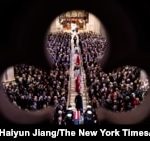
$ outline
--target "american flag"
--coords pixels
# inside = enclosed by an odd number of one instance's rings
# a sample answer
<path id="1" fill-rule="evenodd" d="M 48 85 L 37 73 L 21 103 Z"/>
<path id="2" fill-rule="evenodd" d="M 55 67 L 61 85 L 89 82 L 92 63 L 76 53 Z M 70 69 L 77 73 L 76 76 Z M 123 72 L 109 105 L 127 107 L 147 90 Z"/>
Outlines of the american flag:
<path id="1" fill-rule="evenodd" d="M 77 111 L 77 109 L 74 113 L 74 120 L 80 120 L 81 115 L 80 111 Z"/>

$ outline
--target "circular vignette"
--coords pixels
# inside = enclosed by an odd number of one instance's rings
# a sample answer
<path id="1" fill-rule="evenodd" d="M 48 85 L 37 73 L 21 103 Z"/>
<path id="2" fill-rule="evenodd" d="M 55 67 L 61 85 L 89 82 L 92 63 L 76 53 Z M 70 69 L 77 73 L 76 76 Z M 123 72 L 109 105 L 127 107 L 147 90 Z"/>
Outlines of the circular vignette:
<path id="1" fill-rule="evenodd" d="M 119 63 L 121 63 L 123 58 L 130 54 L 134 51 L 136 44 L 135 36 L 132 25 L 131 24 L 128 17 L 127 16 L 118 4 L 111 0 L 103 0 L 99 2 L 95 1 L 95 0 L 91 2 L 83 1 L 80 2 L 80 5 L 74 1 L 65 3 L 65 0 L 62 0 L 61 2 L 57 0 L 52 3 L 47 0 L 43 2 L 37 2 L 27 13 L 24 19 L 21 24 L 24 26 L 20 26 L 20 31 L 18 34 L 18 39 L 17 46 L 23 49 L 25 54 L 29 55 L 27 60 L 33 63 L 38 64 L 44 66 L 50 66 L 48 62 L 44 53 L 43 47 L 45 42 L 45 36 L 49 27 L 49 25 L 57 16 L 66 11 L 70 11 L 74 9 L 83 9 L 93 14 L 100 19 L 105 27 L 108 34 L 110 46 L 111 50 L 106 52 L 109 52 L 109 56 L 105 57 L 103 59 L 104 70 L 108 70 L 104 68 L 109 68 L 109 66 L 113 65 L 119 66 Z M 49 8 L 54 5 L 57 5 L 54 9 Z M 33 54 L 34 50 L 36 50 L 36 55 L 34 52 L 34 57 L 33 59 Z M 58 1 L 60 3 L 58 6 Z M 86 2 L 86 7 L 85 5 Z M 23 29 L 21 28 L 24 27 Z"/>
<path id="2" fill-rule="evenodd" d="M 17 40 L 16 47 L 24 49 L 19 53 L 24 54 L 24 60 L 33 64 L 50 67 L 49 66 L 46 57 L 43 50 L 44 42 L 44 38 L 47 30 L 49 26 L 49 24 L 56 16 L 65 11 L 69 11 L 73 9 L 84 9 L 92 13 L 102 20 L 102 21 L 105 26 L 110 38 L 111 50 L 108 60 L 105 65 L 109 68 L 108 66 L 110 66 L 115 63 L 117 65 L 121 62 L 122 58 L 126 57 L 128 55 L 124 52 L 133 52 L 136 43 L 132 32 L 132 29 L 127 21 L 128 21 L 121 8 L 111 0 L 93 1 L 82 1 L 81 0 L 80 5 L 74 1 L 70 1 L 66 3 L 65 0 L 60 1 L 56 0 L 52 3 L 48 0 L 44 0 L 46 1 L 42 1 L 35 3 L 35 4 L 27 13 L 24 19 L 21 23 L 24 26 L 20 26 L 20 30 L 18 33 Z M 10 109 L 13 113 L 18 113 L 22 111 L 15 111 L 11 108 L 12 104 L 8 104 L 7 112 L 9 113 Z M 112 114 L 111 112 L 110 117 L 114 117 L 113 123 L 115 123 L 118 118 L 117 114 L 115 114 L 116 116 L 111 115 Z M 127 112 L 123 120 L 119 123 L 126 123 L 126 118 L 129 114 Z M 2 90 L 1 92 L 1 99 L 5 99 L 5 103 L 9 103 L 8 102 L 4 96 Z M 49 7 L 56 5 L 58 5 L 53 10 Z M 123 51 L 125 55 L 119 53 Z M 139 107 L 141 113 L 143 109 Z M 23 113 L 25 117 L 26 115 L 28 113 Z M 135 123 L 135 121 L 131 121 L 130 123 Z M 114 60 L 111 63 L 110 62 L 109 64 L 110 60 Z M 107 116 L 106 120 L 110 120 Z M 136 115 L 138 119 L 139 118 L 135 113 L 134 117 Z M 30 123 L 34 122 L 31 119 Z M 128 46 L 128 49 L 125 48 Z M 146 104 L 146 101 L 145 103 L 142 104 Z M 0 110 L 3 111 L 3 109 Z M 106 115 L 105 112 L 104 115 Z M 57 4 L 60 3 L 59 5 Z M 86 2 L 86 7 L 85 5 Z M 61 6 L 64 5 L 66 6 Z M 23 29 L 21 28 L 24 27 Z M 35 52 L 36 49 L 36 54 Z"/>

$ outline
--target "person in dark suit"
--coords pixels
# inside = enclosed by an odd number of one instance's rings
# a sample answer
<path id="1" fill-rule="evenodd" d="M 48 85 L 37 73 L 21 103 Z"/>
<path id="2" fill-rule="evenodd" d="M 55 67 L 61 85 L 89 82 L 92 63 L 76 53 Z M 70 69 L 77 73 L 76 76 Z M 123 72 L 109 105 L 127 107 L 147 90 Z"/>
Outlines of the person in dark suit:
<path id="1" fill-rule="evenodd" d="M 80 93 L 78 93 L 78 94 L 75 98 L 76 109 L 81 111 L 82 113 L 83 107 L 82 97 Z"/>

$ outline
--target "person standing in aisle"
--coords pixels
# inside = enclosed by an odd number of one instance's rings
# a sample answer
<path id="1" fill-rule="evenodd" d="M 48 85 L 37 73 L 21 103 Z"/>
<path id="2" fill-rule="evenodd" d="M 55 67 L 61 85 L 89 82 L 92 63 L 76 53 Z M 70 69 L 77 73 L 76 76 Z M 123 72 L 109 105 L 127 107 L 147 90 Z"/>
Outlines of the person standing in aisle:
<path id="1" fill-rule="evenodd" d="M 78 94 L 75 98 L 75 103 L 77 111 L 81 111 L 82 113 L 83 109 L 83 104 L 82 97 L 80 93 L 78 93 Z"/>

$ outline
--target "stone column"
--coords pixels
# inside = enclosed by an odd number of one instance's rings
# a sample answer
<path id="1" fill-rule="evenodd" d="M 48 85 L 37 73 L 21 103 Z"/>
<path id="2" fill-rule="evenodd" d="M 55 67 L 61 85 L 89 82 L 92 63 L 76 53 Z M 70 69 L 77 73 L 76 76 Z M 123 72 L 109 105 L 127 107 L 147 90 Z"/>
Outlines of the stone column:
<path id="1" fill-rule="evenodd" d="M 14 73 L 14 67 L 11 67 L 9 68 L 3 73 L 2 78 L 2 82 L 9 82 L 15 80 Z"/>

